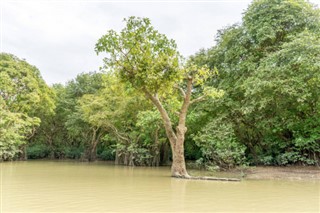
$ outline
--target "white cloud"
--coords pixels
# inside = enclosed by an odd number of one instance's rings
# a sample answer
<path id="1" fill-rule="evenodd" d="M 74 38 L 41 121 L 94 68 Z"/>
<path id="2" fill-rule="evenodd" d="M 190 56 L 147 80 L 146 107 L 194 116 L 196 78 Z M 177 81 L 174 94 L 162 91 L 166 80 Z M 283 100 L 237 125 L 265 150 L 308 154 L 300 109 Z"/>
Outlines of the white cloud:
<path id="1" fill-rule="evenodd" d="M 2 5 L 2 51 L 11 53 L 21 58 L 25 58 L 30 63 L 38 67 L 48 84 L 64 82 L 75 77 L 78 73 L 96 70 L 102 65 L 102 58 L 95 55 L 94 46 L 97 40 L 109 29 L 120 30 L 123 26 L 123 18 L 134 15 L 138 16 L 149 17 L 157 30 L 176 40 L 180 52 L 186 56 L 194 53 L 201 48 L 207 48 L 213 45 L 213 40 L 217 30 L 240 21 L 243 12 L 251 1 L 241 0 L 237 1 L 224 1 L 164 2 L 158 1 L 154 2 L 142 1 L 129 2 L 81 1 L 5 1 Z M 320 0 L 313 0 L 314 4 Z"/>

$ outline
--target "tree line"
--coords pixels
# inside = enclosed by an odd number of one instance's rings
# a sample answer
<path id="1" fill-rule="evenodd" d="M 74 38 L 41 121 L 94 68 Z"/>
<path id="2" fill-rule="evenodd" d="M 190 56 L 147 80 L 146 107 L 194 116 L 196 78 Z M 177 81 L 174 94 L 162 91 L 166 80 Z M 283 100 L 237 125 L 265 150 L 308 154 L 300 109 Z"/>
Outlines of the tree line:
<path id="1" fill-rule="evenodd" d="M 188 177 L 185 160 L 195 161 L 197 166 L 212 169 L 227 169 L 240 165 L 319 165 L 320 157 L 320 11 L 314 5 L 302 0 L 255 0 L 245 12 L 241 23 L 232 25 L 218 31 L 215 39 L 216 43 L 213 47 L 199 51 L 187 59 L 183 58 L 178 51 L 175 41 L 158 32 L 152 25 L 148 18 L 130 17 L 125 20 L 125 27 L 119 32 L 111 30 L 97 41 L 95 51 L 99 54 L 107 54 L 102 71 L 83 73 L 65 84 L 47 85 L 42 78 L 38 69 L 19 58 L 7 53 L 1 53 L 0 70 L 0 160 L 49 158 L 54 159 L 113 160 L 118 164 L 147 166 L 172 165 L 172 176 Z"/>

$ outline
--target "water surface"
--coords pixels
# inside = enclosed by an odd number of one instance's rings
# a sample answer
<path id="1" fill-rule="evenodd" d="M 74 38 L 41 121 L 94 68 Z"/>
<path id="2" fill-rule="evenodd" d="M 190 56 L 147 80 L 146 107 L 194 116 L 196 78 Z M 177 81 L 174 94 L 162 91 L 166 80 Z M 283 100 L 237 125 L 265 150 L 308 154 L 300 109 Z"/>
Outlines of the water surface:
<path id="1" fill-rule="evenodd" d="M 315 181 L 254 180 L 237 182 L 204 181 L 194 180 L 186 180 L 170 178 L 170 171 L 169 167 L 155 168 L 150 168 L 115 166 L 104 163 L 56 162 L 44 161 L 30 161 L 26 162 L 14 162 L 0 163 L 2 180 L 1 189 L 1 209 L 3 213 L 16 212 L 144 212 L 320 212 L 319 196 L 320 190 L 320 181 Z"/>

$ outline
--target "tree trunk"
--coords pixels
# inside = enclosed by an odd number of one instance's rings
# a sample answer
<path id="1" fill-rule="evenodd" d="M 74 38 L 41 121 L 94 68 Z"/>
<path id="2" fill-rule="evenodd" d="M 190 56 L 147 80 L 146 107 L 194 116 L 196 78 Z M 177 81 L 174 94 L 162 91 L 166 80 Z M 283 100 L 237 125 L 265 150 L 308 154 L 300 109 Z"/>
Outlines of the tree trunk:
<path id="1" fill-rule="evenodd" d="M 47 136 L 46 134 L 47 140 L 47 144 L 49 148 L 49 156 L 48 154 L 49 159 L 53 160 L 54 158 L 54 153 L 53 142 L 53 138 L 51 136 Z"/>
<path id="2" fill-rule="evenodd" d="M 49 159 L 53 160 L 55 158 L 55 154 L 53 149 L 54 148 L 50 147 L 50 152 L 48 158 L 49 156 Z"/>
<path id="3" fill-rule="evenodd" d="M 94 129 L 93 130 L 93 134 L 92 139 L 90 145 L 92 146 L 89 148 L 88 155 L 88 159 L 91 163 L 91 161 L 96 161 L 97 153 L 97 146 L 99 142 L 100 138 L 102 135 L 101 131 L 98 130 L 100 129 L 98 128 Z M 99 131 L 99 133 L 97 132 Z"/>
<path id="4" fill-rule="evenodd" d="M 154 135 L 155 141 L 153 146 L 152 147 L 152 152 L 153 158 L 151 160 L 151 166 L 153 166 L 158 167 L 160 162 L 160 153 L 159 149 L 160 149 L 159 137 L 159 133 L 160 127 L 158 126 L 156 130 Z"/>
<path id="5" fill-rule="evenodd" d="M 189 174 L 187 173 L 184 155 L 184 148 L 185 134 L 187 130 L 187 128 L 182 124 L 178 124 L 180 125 L 176 128 L 176 132 L 177 138 L 175 142 L 175 145 L 172 151 L 174 152 L 172 154 L 173 160 L 171 168 L 171 172 L 172 176 L 177 177 L 189 177 Z"/>
<path id="6" fill-rule="evenodd" d="M 120 163 L 120 154 L 118 149 L 116 149 L 115 158 L 115 165 L 119 165 Z"/>
<path id="7" fill-rule="evenodd" d="M 24 144 L 21 149 L 21 151 L 20 155 L 19 160 L 26 161 L 28 157 L 27 156 L 27 146 L 28 145 Z"/>
<path id="8" fill-rule="evenodd" d="M 160 147 L 160 165 L 169 165 L 170 157 L 170 148 L 168 143 L 162 143 Z"/>
<path id="9" fill-rule="evenodd" d="M 97 146 L 96 142 L 93 147 L 90 149 L 88 158 L 89 162 L 97 161 L 96 160 L 96 156 L 97 148 L 96 144 Z"/>
<path id="10" fill-rule="evenodd" d="M 189 174 L 187 173 L 185 161 L 184 154 L 184 144 L 180 142 L 177 141 L 176 145 L 174 148 L 172 155 L 173 160 L 172 158 L 171 175 L 174 177 L 189 177 Z"/>

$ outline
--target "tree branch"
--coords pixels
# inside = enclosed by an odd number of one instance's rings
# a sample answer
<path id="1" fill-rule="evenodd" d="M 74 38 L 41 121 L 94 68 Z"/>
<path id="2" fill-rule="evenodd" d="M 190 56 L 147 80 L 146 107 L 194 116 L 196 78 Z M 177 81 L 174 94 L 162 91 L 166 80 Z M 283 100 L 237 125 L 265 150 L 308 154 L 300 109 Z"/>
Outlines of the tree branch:
<path id="1" fill-rule="evenodd" d="M 190 101 L 190 104 L 192 104 L 203 101 L 205 100 L 206 96 L 201 96 L 197 98 Z"/>
<path id="2" fill-rule="evenodd" d="M 179 90 L 181 94 L 184 99 L 186 98 L 186 94 L 182 88 L 176 85 L 173 87 Z"/>
<path id="3" fill-rule="evenodd" d="M 123 136 L 119 133 L 117 128 L 114 126 L 110 124 L 107 126 L 114 131 L 112 132 L 120 139 L 128 142 L 129 143 L 130 143 L 130 139 L 128 139 L 128 138 Z"/>
<path id="4" fill-rule="evenodd" d="M 179 120 L 179 125 L 185 126 L 185 123 L 187 111 L 190 104 L 191 95 L 192 91 L 193 78 L 190 76 L 188 76 L 187 81 L 187 88 L 185 97 L 180 111 Z"/>
<path id="5" fill-rule="evenodd" d="M 172 127 L 172 125 L 171 121 L 167 112 L 163 106 L 158 98 L 157 94 L 154 95 L 154 96 L 150 94 L 150 92 L 146 89 L 144 87 L 143 91 L 148 99 L 150 99 L 157 108 L 161 115 L 166 132 L 168 138 L 172 147 L 174 147 L 175 143 L 177 138 L 175 133 Z"/>

